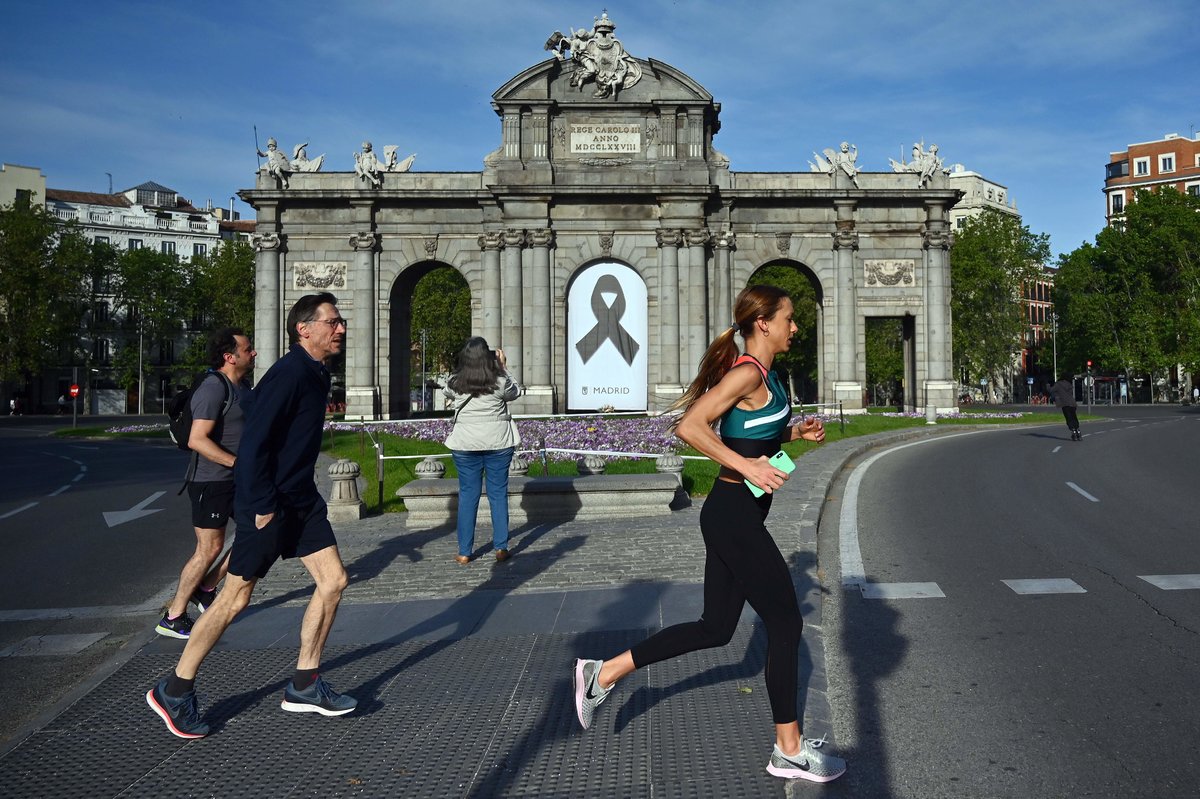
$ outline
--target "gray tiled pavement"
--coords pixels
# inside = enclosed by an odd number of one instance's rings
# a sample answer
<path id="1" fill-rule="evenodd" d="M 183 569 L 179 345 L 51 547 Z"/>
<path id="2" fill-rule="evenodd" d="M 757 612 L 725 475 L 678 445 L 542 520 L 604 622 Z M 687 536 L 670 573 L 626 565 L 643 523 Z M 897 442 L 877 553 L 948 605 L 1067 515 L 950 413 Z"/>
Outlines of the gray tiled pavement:
<path id="1" fill-rule="evenodd" d="M 359 698 L 359 711 L 337 719 L 282 713 L 276 704 L 294 665 L 299 618 L 312 586 L 299 564 L 281 563 L 261 582 L 254 604 L 237 620 L 205 663 L 198 681 L 202 710 L 215 734 L 190 743 L 171 736 L 144 703 L 143 693 L 173 666 L 183 642 L 155 638 L 70 708 L 0 758 L 0 797 L 199 796 L 245 797 L 424 796 L 780 796 L 786 785 L 764 773 L 773 734 L 762 678 L 764 635 L 748 608 L 732 644 L 641 669 L 621 684 L 587 732 L 579 730 L 571 705 L 569 670 L 574 657 L 614 655 L 660 627 L 699 616 L 703 560 L 698 503 L 668 517 L 531 525 L 513 531 L 513 560 L 495 564 L 486 527 L 476 534 L 481 556 L 465 567 L 454 563 L 454 529 L 408 530 L 393 516 L 379 516 L 340 526 L 337 536 L 351 582 L 327 647 L 322 672 L 337 688 Z M 932 432 L 920 429 L 829 444 L 806 456 L 774 503 L 768 525 L 791 565 L 806 623 L 801 652 L 801 701 L 806 734 L 836 739 L 828 706 L 816 542 L 822 504 L 832 479 L 850 457 L 870 447 Z M 833 787 L 805 786 L 810 794 L 837 789 Z"/>

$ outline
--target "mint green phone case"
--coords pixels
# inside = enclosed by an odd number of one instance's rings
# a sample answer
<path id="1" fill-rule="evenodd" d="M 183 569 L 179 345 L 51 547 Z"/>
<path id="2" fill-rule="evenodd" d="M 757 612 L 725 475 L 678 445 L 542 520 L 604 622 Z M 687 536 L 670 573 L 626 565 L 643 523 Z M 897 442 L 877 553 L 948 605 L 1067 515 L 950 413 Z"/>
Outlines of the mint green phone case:
<path id="1" fill-rule="evenodd" d="M 795 469 L 795 465 L 791 458 L 782 450 L 769 458 L 771 465 L 783 472 L 789 474 Z M 748 480 L 744 480 L 745 483 L 755 497 L 760 497 L 766 492 Z"/>

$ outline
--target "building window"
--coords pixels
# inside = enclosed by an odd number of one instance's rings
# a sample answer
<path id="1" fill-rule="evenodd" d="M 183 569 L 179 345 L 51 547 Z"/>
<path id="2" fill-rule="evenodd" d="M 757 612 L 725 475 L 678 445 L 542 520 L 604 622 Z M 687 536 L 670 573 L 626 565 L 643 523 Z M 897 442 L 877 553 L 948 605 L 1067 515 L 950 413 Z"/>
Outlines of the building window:
<path id="1" fill-rule="evenodd" d="M 1111 214 L 1119 214 L 1124 212 L 1124 193 L 1114 193 L 1110 195 L 1111 201 Z"/>
<path id="2" fill-rule="evenodd" d="M 1148 176 L 1150 172 L 1150 160 L 1148 157 L 1135 159 L 1134 165 L 1135 163 L 1134 172 L 1135 176 Z"/>
<path id="3" fill-rule="evenodd" d="M 142 249 L 143 243 L 141 239 L 130 239 L 128 243 L 128 250 L 132 251 Z"/>
<path id="4" fill-rule="evenodd" d="M 1112 179 L 1129 176 L 1129 166 L 1128 159 L 1116 162 L 1111 162 L 1106 167 L 1106 179 L 1110 180 Z"/>
<path id="5" fill-rule="evenodd" d="M 137 203 L 144 206 L 153 206 L 155 202 L 155 192 L 150 190 L 142 189 L 137 190 Z"/>
<path id="6" fill-rule="evenodd" d="M 193 257 L 204 257 L 207 253 L 207 244 L 203 243 L 193 243 Z"/>
<path id="7" fill-rule="evenodd" d="M 174 341 L 169 340 L 165 340 L 160 343 L 159 352 L 159 365 L 170 365 L 174 364 L 174 354 L 175 352 Z"/>
<path id="8" fill-rule="evenodd" d="M 1169 173 L 1175 171 L 1174 158 L 1173 154 L 1159 155 L 1159 173 Z"/>
<path id="9" fill-rule="evenodd" d="M 110 240 L 108 236 L 101 236 L 97 235 L 94 239 L 94 243 L 99 244 L 109 244 Z"/>
<path id="10" fill-rule="evenodd" d="M 94 361 L 100 364 L 109 364 L 111 361 L 111 347 L 110 342 L 106 339 L 95 339 L 93 346 L 93 357 Z"/>
<path id="11" fill-rule="evenodd" d="M 95 305 L 94 321 L 97 323 L 104 323 L 109 321 L 110 313 L 110 307 L 108 301 L 98 301 Z"/>
<path id="12" fill-rule="evenodd" d="M 1194 197 L 1200 197 L 1200 183 L 1194 183 L 1186 185 L 1186 192 L 1190 195 Z"/>
<path id="13" fill-rule="evenodd" d="M 161 252 L 165 255 L 175 255 L 175 242 L 171 241 L 163 241 L 161 244 Z"/>
<path id="14" fill-rule="evenodd" d="M 30 206 L 32 199 L 32 191 L 27 189 L 17 189 L 15 193 L 14 202 L 14 207 L 21 208 L 27 208 Z"/>

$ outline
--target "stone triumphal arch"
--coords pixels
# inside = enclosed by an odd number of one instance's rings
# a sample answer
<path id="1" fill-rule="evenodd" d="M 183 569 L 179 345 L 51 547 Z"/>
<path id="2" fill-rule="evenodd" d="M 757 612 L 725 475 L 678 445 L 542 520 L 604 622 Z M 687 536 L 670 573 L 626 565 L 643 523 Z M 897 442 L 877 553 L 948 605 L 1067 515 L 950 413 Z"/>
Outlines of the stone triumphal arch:
<path id="1" fill-rule="evenodd" d="M 396 418 L 410 413 L 406 291 L 433 266 L 450 265 L 462 275 L 471 291 L 473 330 L 504 350 L 526 391 L 523 413 L 597 409 L 663 409 L 681 394 L 710 339 L 731 322 L 733 298 L 757 269 L 770 263 L 794 263 L 818 283 L 818 399 L 863 407 L 865 319 L 878 315 L 905 319 L 905 405 L 949 409 L 957 403 L 952 371 L 947 210 L 958 200 L 935 153 L 916 144 L 911 162 L 893 162 L 891 172 L 859 172 L 853 146 L 827 147 L 804 172 L 738 173 L 712 143 L 720 127 L 720 105 L 699 83 L 669 64 L 625 53 L 606 15 L 591 30 L 552 37 L 546 46 L 554 56 L 519 73 L 494 93 L 491 103 L 500 120 L 500 142 L 478 172 L 417 172 L 389 146 L 382 161 L 366 141 L 350 172 L 321 171 L 321 159 L 275 157 L 241 196 L 256 209 L 256 341 L 262 370 L 285 348 L 284 314 L 298 296 L 320 290 L 332 290 L 351 324 L 346 358 L 347 415 L 351 418 Z"/>

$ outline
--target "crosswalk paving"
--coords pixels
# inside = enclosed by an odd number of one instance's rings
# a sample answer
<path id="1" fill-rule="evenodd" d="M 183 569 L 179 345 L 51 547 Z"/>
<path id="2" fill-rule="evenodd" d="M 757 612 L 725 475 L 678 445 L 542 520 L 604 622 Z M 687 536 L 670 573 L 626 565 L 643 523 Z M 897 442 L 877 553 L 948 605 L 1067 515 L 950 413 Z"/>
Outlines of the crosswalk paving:
<path id="1" fill-rule="evenodd" d="M 844 583 L 846 589 L 859 589 L 864 598 L 889 600 L 912 599 L 947 598 L 946 594 L 936 582 L 873 582 L 866 580 L 851 580 Z M 1066 578 L 1032 578 L 1028 579 L 1005 579 L 1000 581 L 1014 593 L 1020 595 L 1075 594 L 1087 593 L 1087 589 L 1072 579 Z M 1200 590 L 1200 574 L 1168 574 L 1164 575 L 1137 575 L 1139 579 L 1163 591 L 1186 590 Z"/>

